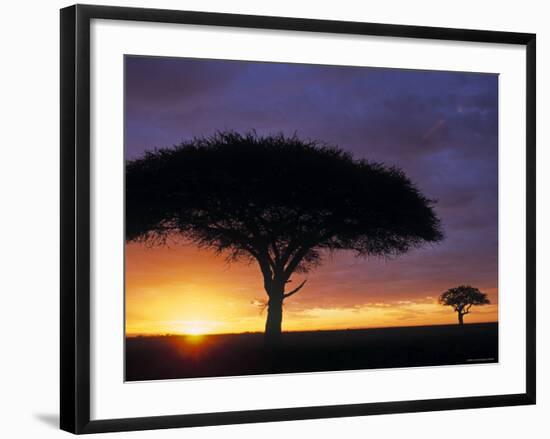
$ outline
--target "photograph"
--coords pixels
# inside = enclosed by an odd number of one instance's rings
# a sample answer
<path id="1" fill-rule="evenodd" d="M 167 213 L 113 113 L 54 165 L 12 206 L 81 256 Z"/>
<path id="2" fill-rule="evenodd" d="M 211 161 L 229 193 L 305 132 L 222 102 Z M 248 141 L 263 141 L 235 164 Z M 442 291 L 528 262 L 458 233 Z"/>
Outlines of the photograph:
<path id="1" fill-rule="evenodd" d="M 124 281 L 124 381 L 143 381 L 376 369 L 494 364 L 499 362 L 498 256 L 499 244 L 499 74 L 482 72 L 401 69 L 378 66 L 353 66 L 154 56 L 124 54 Z"/>

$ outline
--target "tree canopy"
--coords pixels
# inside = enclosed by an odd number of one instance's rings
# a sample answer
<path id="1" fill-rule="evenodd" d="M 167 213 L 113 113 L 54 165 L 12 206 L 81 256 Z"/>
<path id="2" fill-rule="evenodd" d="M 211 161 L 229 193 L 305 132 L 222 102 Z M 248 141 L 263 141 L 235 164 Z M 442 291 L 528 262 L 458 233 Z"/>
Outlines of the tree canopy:
<path id="1" fill-rule="evenodd" d="M 224 252 L 232 259 L 243 258 L 266 259 L 271 266 L 288 264 L 303 271 L 319 260 L 321 250 L 351 249 L 359 255 L 397 255 L 428 242 L 436 242 L 442 238 L 440 223 L 432 208 L 433 202 L 422 195 L 400 169 L 364 160 L 354 160 L 352 155 L 338 148 L 311 141 L 280 135 L 263 137 L 252 133 L 244 135 L 228 131 L 209 138 L 197 138 L 174 147 L 147 152 L 144 157 L 127 162 L 126 181 L 126 197 L 127 239 L 160 244 L 169 234 L 177 234 L 201 246 Z"/>

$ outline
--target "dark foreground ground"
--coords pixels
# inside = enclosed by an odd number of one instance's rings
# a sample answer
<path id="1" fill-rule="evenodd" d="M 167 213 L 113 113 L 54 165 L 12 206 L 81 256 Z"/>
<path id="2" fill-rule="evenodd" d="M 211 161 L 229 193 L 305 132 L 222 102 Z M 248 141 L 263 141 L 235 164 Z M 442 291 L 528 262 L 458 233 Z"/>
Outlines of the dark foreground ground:
<path id="1" fill-rule="evenodd" d="M 294 332 L 284 333 L 282 346 L 275 356 L 264 348 L 263 335 L 258 333 L 198 336 L 174 336 L 132 337 L 126 339 L 126 381 L 203 377 L 246 375 L 278 373 L 326 371 L 380 368 L 486 363 L 498 362 L 498 323 L 486 323 L 461 326 L 455 325 L 332 331 Z"/>

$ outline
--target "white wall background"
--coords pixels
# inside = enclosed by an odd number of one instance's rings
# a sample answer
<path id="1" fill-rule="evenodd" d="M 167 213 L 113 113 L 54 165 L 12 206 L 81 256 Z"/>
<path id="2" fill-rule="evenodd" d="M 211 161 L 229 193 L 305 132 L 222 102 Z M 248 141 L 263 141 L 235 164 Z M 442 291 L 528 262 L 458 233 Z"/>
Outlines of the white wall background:
<path id="1" fill-rule="evenodd" d="M 1 121 L 0 200 L 0 435 L 9 438 L 27 437 L 46 438 L 68 435 L 58 429 L 58 322 L 59 244 L 58 221 L 59 203 L 58 188 L 59 92 L 58 9 L 71 3 L 57 1 L 28 1 L 3 4 L 0 28 L 1 35 L 0 102 Z M 547 144 L 550 131 L 544 123 L 550 116 L 550 87 L 545 79 L 550 76 L 550 15 L 544 1 L 528 0 L 514 2 L 471 0 L 448 2 L 425 0 L 391 0 L 371 2 L 347 0 L 331 1 L 282 0 L 261 2 L 250 0 L 203 0 L 111 1 L 105 0 L 97 3 L 105 4 L 272 15 L 529 32 L 537 32 L 538 54 L 538 292 L 539 402 L 536 406 L 292 422 L 113 434 L 103 436 L 116 437 L 171 438 L 185 434 L 187 438 L 270 438 L 312 436 L 319 438 L 399 437 L 460 439 L 529 437 L 536 439 L 550 435 L 550 381 L 544 371 L 549 365 L 548 341 L 550 326 L 544 319 L 544 308 L 548 300 L 543 294 L 550 286 L 550 231 L 542 225 L 550 223 L 550 174 L 543 173 L 550 164 L 550 152 L 541 146 Z"/>

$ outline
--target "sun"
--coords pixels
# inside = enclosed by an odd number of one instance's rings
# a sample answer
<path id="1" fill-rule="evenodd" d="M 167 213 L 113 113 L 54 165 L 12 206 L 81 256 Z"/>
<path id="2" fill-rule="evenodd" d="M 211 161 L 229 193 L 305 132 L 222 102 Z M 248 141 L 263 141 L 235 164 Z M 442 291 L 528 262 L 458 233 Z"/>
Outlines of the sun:
<path id="1" fill-rule="evenodd" d="M 206 321 L 194 320 L 196 321 L 184 321 L 182 327 L 181 332 L 186 335 L 195 336 L 201 336 L 207 334 L 212 330 L 214 325 L 210 322 Z"/>
<path id="2" fill-rule="evenodd" d="M 204 335 L 204 329 L 200 327 L 188 327 L 188 328 L 184 330 L 185 334 L 190 335 L 196 335 L 194 336 L 200 335 Z"/>

